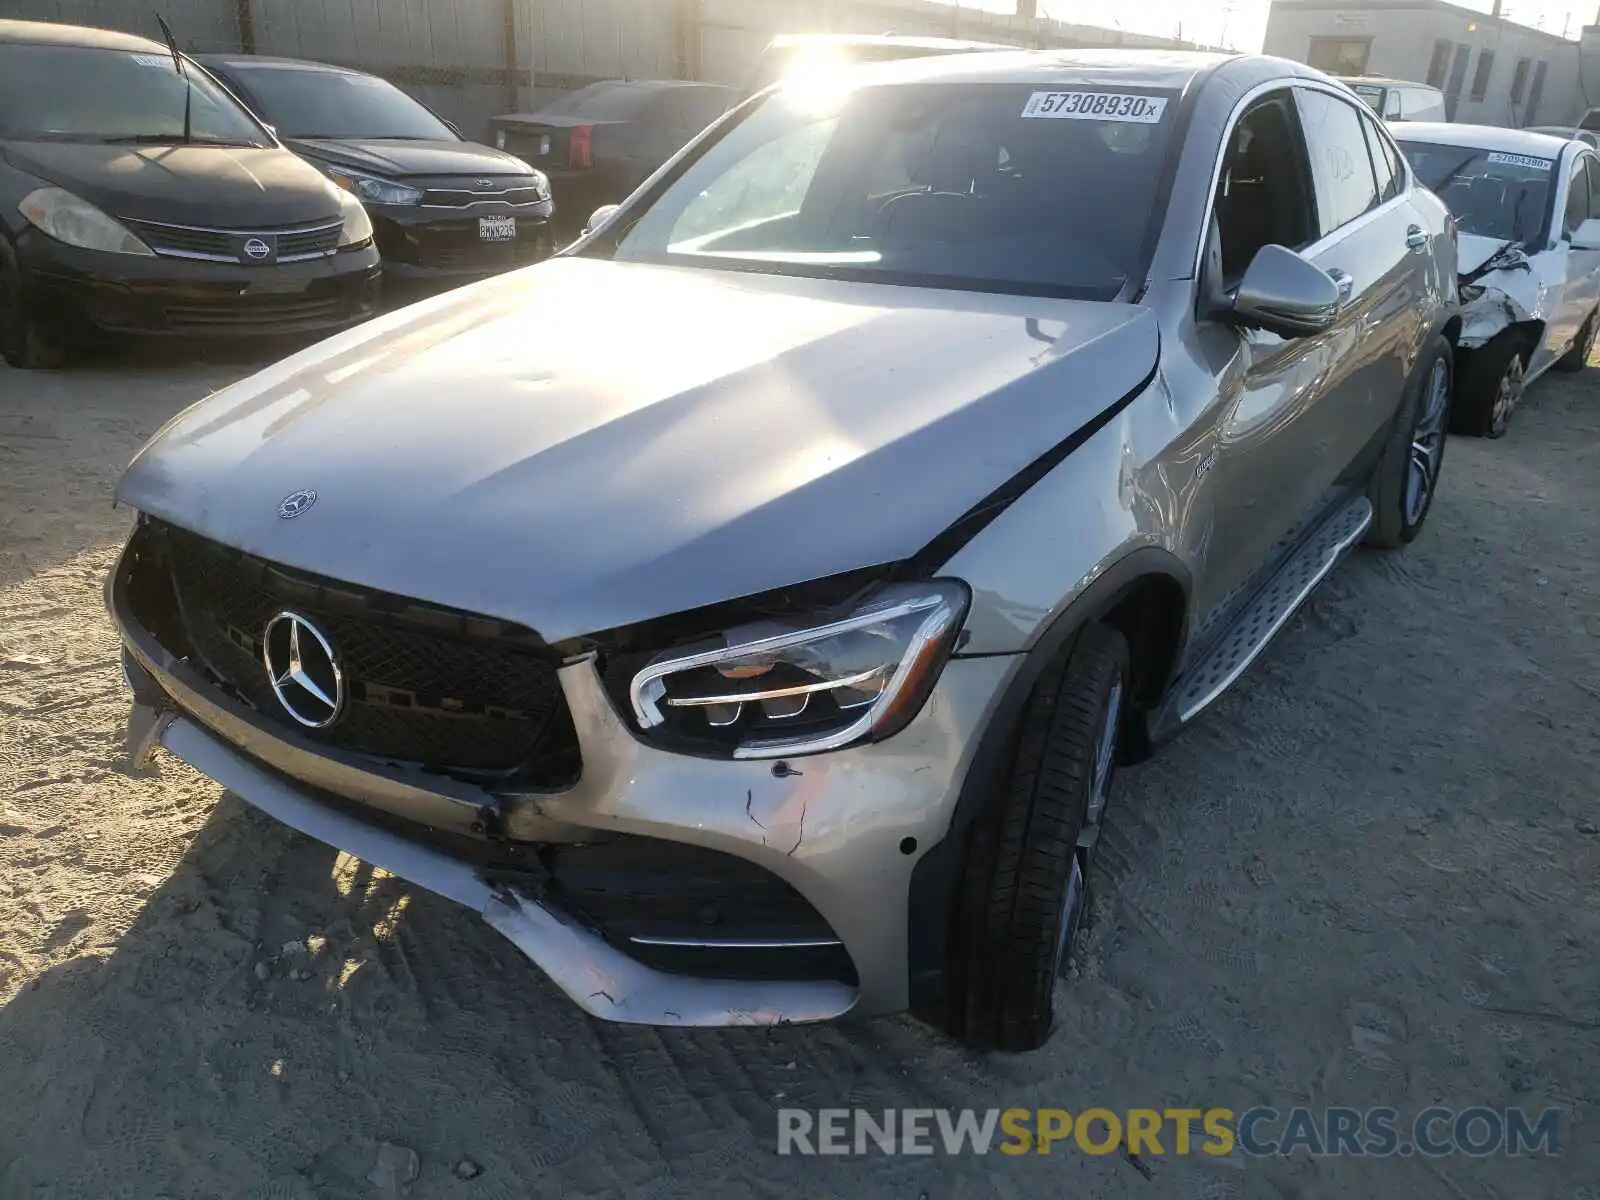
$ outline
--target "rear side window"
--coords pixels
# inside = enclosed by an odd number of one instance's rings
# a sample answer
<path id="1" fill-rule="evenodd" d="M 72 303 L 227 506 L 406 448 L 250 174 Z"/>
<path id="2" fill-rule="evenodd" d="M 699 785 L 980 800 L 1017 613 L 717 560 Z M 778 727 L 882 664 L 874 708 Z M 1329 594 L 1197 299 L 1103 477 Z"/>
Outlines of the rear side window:
<path id="1" fill-rule="evenodd" d="M 1362 125 L 1367 138 L 1369 152 L 1376 176 L 1376 188 L 1379 203 L 1386 202 L 1399 194 L 1402 176 L 1386 140 L 1379 131 L 1375 122 L 1363 118 Z"/>
<path id="2" fill-rule="evenodd" d="M 1590 191 L 1590 216 L 1600 214 L 1600 159 L 1586 155 L 1585 159 Z"/>
<path id="3" fill-rule="evenodd" d="M 647 89 L 623 83 L 603 82 L 592 84 L 561 97 L 542 107 L 539 111 L 543 115 L 582 117 L 594 120 L 631 120 L 636 118 L 650 102 L 660 98 L 658 89 Z"/>
<path id="4" fill-rule="evenodd" d="M 1327 93 L 1305 89 L 1295 89 L 1312 170 L 1321 233 L 1325 236 L 1374 208 L 1379 201 L 1377 184 L 1360 112 L 1350 104 Z"/>
<path id="5" fill-rule="evenodd" d="M 1563 232 L 1570 236 L 1591 214 L 1590 197 L 1584 156 L 1574 163 L 1569 173 L 1569 188 L 1563 223 Z"/>

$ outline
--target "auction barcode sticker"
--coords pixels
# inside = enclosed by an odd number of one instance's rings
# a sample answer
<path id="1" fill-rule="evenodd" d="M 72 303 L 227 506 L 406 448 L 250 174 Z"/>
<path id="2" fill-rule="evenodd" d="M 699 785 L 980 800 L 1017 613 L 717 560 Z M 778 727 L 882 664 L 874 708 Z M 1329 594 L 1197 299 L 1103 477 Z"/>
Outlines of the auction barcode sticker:
<path id="1" fill-rule="evenodd" d="M 1062 91 L 1042 91 L 1033 93 L 1022 111 L 1021 117 L 1128 122 L 1152 124 L 1161 122 L 1168 101 L 1166 97 L 1110 92 Z"/>
<path id="2" fill-rule="evenodd" d="M 1487 155 L 1486 160 L 1489 164 L 1518 166 L 1536 170 L 1548 170 L 1555 160 L 1510 153 L 1494 152 Z"/>
<path id="3" fill-rule="evenodd" d="M 174 66 L 174 60 L 169 56 L 164 56 L 141 54 L 130 55 L 134 62 L 142 66 L 159 69 L 164 68 L 170 68 Z"/>

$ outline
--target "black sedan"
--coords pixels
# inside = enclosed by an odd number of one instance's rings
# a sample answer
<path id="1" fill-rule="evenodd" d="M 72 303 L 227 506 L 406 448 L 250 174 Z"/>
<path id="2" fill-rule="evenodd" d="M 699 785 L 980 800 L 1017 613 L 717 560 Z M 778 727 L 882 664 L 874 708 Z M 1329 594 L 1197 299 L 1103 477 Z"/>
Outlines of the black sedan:
<path id="1" fill-rule="evenodd" d="M 564 235 L 576 235 L 595 208 L 619 202 L 727 109 L 738 97 L 736 90 L 720 85 L 674 80 L 611 80 L 594 83 L 561 97 L 532 113 L 500 116 L 492 120 L 496 145 L 525 157 L 550 175 L 560 213 L 558 223 Z"/>
<path id="2" fill-rule="evenodd" d="M 361 199 L 373 221 L 387 279 L 459 282 L 539 261 L 554 250 L 549 224 L 553 209 L 547 177 L 512 155 L 464 140 L 455 128 L 399 88 L 376 76 L 340 67 L 306 61 L 239 55 L 208 55 L 199 60 L 296 150 Z"/>
<path id="3" fill-rule="evenodd" d="M 288 150 L 228 93 L 165 45 L 120 33 L 43 23 L 0 20 L 0 357 L 18 368 L 57 365 L 93 331 L 178 335 L 296 334 L 338 328 L 368 316 L 376 309 L 379 261 L 369 221 L 360 204 Z"/>

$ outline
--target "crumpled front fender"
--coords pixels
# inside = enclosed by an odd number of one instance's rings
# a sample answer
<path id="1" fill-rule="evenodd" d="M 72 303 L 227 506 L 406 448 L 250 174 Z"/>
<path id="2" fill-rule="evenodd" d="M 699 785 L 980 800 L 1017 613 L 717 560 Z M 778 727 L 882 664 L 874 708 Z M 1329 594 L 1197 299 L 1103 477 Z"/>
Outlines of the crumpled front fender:
<path id="1" fill-rule="evenodd" d="M 1461 348 L 1472 349 L 1481 347 L 1507 328 L 1516 323 L 1541 319 L 1513 292 L 1523 289 L 1504 290 L 1491 284 L 1483 284 L 1483 293 L 1475 299 L 1464 303 L 1462 311 L 1463 324 L 1459 342 Z"/>

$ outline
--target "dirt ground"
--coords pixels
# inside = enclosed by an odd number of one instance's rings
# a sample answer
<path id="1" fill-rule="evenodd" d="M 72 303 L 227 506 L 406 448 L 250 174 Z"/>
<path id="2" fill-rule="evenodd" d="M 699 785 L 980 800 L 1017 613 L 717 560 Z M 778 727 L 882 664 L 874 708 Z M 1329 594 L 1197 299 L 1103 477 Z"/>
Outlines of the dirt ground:
<path id="1" fill-rule="evenodd" d="M 1159 757 L 1120 777 L 1094 921 L 1062 997 L 1069 1015 L 1046 1050 L 1030 1057 L 976 1057 L 906 1019 L 757 1032 L 657 1031 L 591 1022 L 474 916 L 280 828 L 166 755 L 143 774 L 128 770 L 120 739 L 127 705 L 99 589 L 127 520 L 108 505 L 113 480 L 138 445 L 175 411 L 249 369 L 249 363 L 129 362 L 36 376 L 0 370 L 0 1197 L 335 1198 L 398 1194 L 383 1167 L 417 1155 L 412 1197 L 711 1196 L 1238 1198 L 1408 1197 L 1414 1200 L 1599 1200 L 1600 947 L 1600 732 L 1600 370 L 1540 382 L 1503 443 L 1452 442 L 1440 501 L 1420 542 L 1402 556 L 1357 555 L 1325 586 L 1239 687 Z M 778 1106 L 822 1107 L 1390 1105 L 1408 1113 L 1433 1104 L 1562 1109 L 1559 1158 L 1125 1160 L 1114 1155 L 803 1159 L 775 1154 Z"/>

